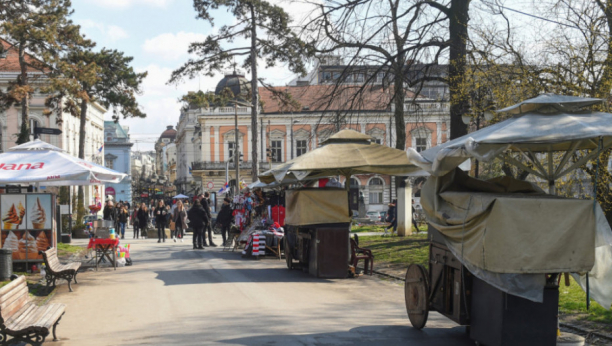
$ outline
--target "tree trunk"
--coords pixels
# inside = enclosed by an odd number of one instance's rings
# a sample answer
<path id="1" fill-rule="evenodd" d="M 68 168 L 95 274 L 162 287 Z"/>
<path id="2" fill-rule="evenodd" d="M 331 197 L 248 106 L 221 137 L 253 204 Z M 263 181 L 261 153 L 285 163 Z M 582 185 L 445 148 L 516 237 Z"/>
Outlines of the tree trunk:
<path id="1" fill-rule="evenodd" d="M 464 82 L 466 66 L 466 56 L 467 48 L 466 44 L 468 36 L 468 26 L 469 16 L 468 12 L 469 8 L 470 0 L 452 0 L 450 5 L 449 18 L 449 27 L 450 39 L 449 56 L 450 60 L 449 67 L 449 89 L 451 106 L 450 107 L 450 138 L 451 140 L 467 134 L 467 127 L 463 122 L 461 117 L 468 108 L 469 104 L 469 100 L 467 92 L 464 88 Z"/>
<path id="2" fill-rule="evenodd" d="M 81 103 L 80 126 L 79 143 L 78 158 L 85 160 L 85 147 L 86 129 L 87 117 L 88 103 L 86 100 L 82 100 Z M 84 200 L 84 196 L 83 185 L 78 187 L 77 212 L 77 224 L 82 223 L 82 220 L 85 213 Z"/>
<path id="3" fill-rule="evenodd" d="M 16 144 L 22 144 L 30 141 L 29 116 L 29 103 L 30 93 L 27 91 L 21 101 L 21 106 L 22 120 L 20 132 Z M 18 83 L 19 86 L 23 87 L 28 85 L 27 65 L 25 59 L 25 42 L 21 41 L 19 47 L 19 55 L 20 73 L 20 77 Z"/>
<path id="4" fill-rule="evenodd" d="M 252 180 L 253 182 L 257 181 L 259 172 L 258 163 L 257 145 L 258 141 L 257 136 L 258 114 L 259 110 L 258 108 L 259 104 L 258 100 L 259 96 L 258 91 L 257 52 L 257 26 L 254 6 L 250 4 L 251 16 L 251 75 L 252 102 L 251 123 L 251 134 L 252 166 Z"/>

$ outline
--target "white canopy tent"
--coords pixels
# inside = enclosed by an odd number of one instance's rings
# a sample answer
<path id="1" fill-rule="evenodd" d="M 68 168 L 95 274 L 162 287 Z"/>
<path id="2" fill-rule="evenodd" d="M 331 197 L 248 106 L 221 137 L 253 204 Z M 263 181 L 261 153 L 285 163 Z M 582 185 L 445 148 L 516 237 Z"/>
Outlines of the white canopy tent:
<path id="1" fill-rule="evenodd" d="M 600 152 L 612 147 L 612 114 L 594 111 L 582 111 L 581 108 L 604 102 L 600 99 L 545 94 L 499 111 L 513 114 L 513 117 L 420 153 L 409 148 L 408 155 L 410 162 L 419 166 L 435 176 L 445 175 L 467 159 L 474 158 L 484 162 L 490 162 L 497 158 L 501 159 L 549 182 L 552 194 L 554 181 L 597 157 Z M 577 161 L 568 164 L 577 150 L 584 150 L 586 154 L 582 155 Z M 531 167 L 508 153 L 516 152 L 521 157 L 531 163 Z M 561 159 L 556 162 L 553 158 L 553 153 L 563 153 Z"/>
<path id="2" fill-rule="evenodd" d="M 69 155 L 59 148 L 37 139 L 33 141 L 11 148 L 6 153 L 0 154 L 0 184 L 30 184 L 50 186 L 91 185 L 109 183 L 118 183 L 128 175 Z"/>

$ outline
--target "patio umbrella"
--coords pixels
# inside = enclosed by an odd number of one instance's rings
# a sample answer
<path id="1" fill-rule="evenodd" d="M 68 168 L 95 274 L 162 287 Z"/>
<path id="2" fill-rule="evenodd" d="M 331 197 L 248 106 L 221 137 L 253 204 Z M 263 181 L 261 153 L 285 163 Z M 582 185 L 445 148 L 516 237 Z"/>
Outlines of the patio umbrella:
<path id="1" fill-rule="evenodd" d="M 420 170 L 420 168 L 410 163 L 404 151 L 370 142 L 371 137 L 353 130 L 346 129 L 336 133 L 323 143 L 323 146 L 302 155 L 261 174 L 259 178 L 263 183 L 282 182 L 287 179 L 303 180 L 307 178 L 313 178 L 340 175 L 347 177 L 356 174 L 367 174 L 372 173 L 394 175 L 403 175 Z"/>
<path id="2" fill-rule="evenodd" d="M 0 184 L 35 184 L 49 186 L 84 185 L 89 185 L 107 183 L 118 183 L 127 175 L 87 161 L 68 155 L 61 149 L 40 140 L 35 140 L 9 149 L 7 153 L 0 154 Z"/>
<path id="3" fill-rule="evenodd" d="M 190 197 L 182 194 L 178 194 L 180 195 L 177 195 L 171 198 L 176 199 L 186 199 Z"/>
<path id="4" fill-rule="evenodd" d="M 515 115 L 511 118 L 419 153 L 410 148 L 408 153 L 409 161 L 419 166 L 435 176 L 445 175 L 467 159 L 475 158 L 484 162 L 491 162 L 496 158 L 500 158 L 549 182 L 551 193 L 554 193 L 554 181 L 598 156 L 600 152 L 612 147 L 612 114 L 603 112 L 579 110 L 583 107 L 605 102 L 600 99 L 545 94 L 499 111 Z M 568 163 L 577 150 L 584 150 L 588 152 L 578 160 L 568 165 Z M 508 153 L 515 152 L 533 164 L 531 168 Z M 554 162 L 552 155 L 557 152 L 564 153 L 559 162 Z M 543 164 L 538 158 L 545 158 Z"/>

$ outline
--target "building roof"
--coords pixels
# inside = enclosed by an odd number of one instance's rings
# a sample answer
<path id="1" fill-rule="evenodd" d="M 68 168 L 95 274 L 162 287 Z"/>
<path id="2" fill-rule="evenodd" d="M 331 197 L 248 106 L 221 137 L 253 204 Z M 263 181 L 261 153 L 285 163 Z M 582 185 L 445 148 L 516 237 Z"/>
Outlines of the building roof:
<path id="1" fill-rule="evenodd" d="M 177 132 L 173 127 L 172 125 L 168 125 L 166 130 L 160 135 L 160 139 L 167 138 L 174 140 L 176 137 Z"/>
<path id="2" fill-rule="evenodd" d="M 104 129 L 105 133 L 112 132 L 116 139 L 129 139 L 129 137 L 124 127 L 113 121 L 104 121 Z"/>
<path id="3" fill-rule="evenodd" d="M 0 53 L 0 72 L 12 72 L 17 73 L 21 72 L 19 61 L 19 54 L 17 48 L 7 41 L 1 38 L 0 39 L 0 44 L 2 47 L 2 51 L 6 53 L 6 57 L 1 57 L 5 55 Z M 43 63 L 41 61 L 30 54 L 26 53 L 25 58 L 26 62 L 30 64 L 35 66 L 40 65 L 42 70 Z M 33 67 L 28 66 L 27 69 L 28 72 L 41 72 L 41 70 L 32 68 Z"/>
<path id="4" fill-rule="evenodd" d="M 366 86 L 345 84 L 347 85 L 320 85 L 298 86 L 275 87 L 270 89 L 263 87 L 259 88 L 260 99 L 263 105 L 263 113 L 277 113 L 315 111 L 319 112 L 324 111 L 346 111 L 350 110 L 357 111 L 389 111 L 390 105 L 392 88 L 384 88 L 379 85 Z M 282 92 L 289 93 L 293 102 L 283 102 L 275 92 Z M 414 97 L 414 93 L 407 91 L 406 94 L 407 99 Z"/>
<path id="5" fill-rule="evenodd" d="M 250 92 L 251 88 L 250 82 L 241 74 L 235 72 L 225 75 L 223 79 L 221 79 L 217 85 L 215 90 L 215 94 L 218 95 L 226 88 L 229 88 L 235 96 L 240 96 L 245 99 L 247 98 Z"/>

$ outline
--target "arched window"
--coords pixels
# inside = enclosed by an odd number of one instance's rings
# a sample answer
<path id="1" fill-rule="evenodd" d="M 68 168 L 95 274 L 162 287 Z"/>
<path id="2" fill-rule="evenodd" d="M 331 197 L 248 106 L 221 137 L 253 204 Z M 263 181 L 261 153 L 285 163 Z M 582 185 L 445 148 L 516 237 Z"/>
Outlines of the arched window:
<path id="1" fill-rule="evenodd" d="M 360 185 L 359 181 L 355 178 L 351 178 L 351 183 L 350 187 L 353 188 L 358 188 Z"/>
<path id="2" fill-rule="evenodd" d="M 369 180 L 368 184 L 368 188 L 369 204 L 383 204 L 384 181 L 379 177 L 374 177 Z"/>

